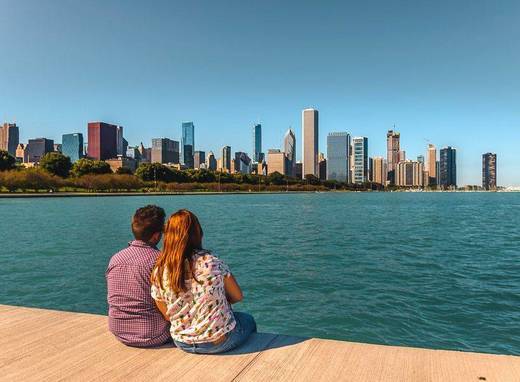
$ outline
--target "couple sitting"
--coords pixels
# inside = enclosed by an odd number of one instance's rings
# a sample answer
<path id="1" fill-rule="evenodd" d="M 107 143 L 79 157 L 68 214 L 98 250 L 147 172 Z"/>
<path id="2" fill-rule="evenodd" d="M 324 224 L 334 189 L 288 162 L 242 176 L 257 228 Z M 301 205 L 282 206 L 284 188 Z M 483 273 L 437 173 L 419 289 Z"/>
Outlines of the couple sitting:
<path id="1" fill-rule="evenodd" d="M 189 353 L 211 354 L 222 353 L 233 349 L 244 343 L 252 332 L 256 332 L 256 325 L 253 317 L 247 314 L 232 311 L 231 305 L 242 300 L 242 291 L 226 264 L 212 253 L 202 247 L 203 231 L 196 216 L 188 210 L 181 210 L 171 215 L 165 226 L 165 213 L 162 208 L 150 205 L 137 210 L 132 220 L 132 231 L 136 240 L 129 243 L 129 247 L 115 254 L 111 259 L 106 272 L 109 314 L 109 330 L 125 345 L 140 347 L 155 347 L 173 341 L 177 347 Z M 156 247 L 164 233 L 163 248 L 160 252 Z"/>

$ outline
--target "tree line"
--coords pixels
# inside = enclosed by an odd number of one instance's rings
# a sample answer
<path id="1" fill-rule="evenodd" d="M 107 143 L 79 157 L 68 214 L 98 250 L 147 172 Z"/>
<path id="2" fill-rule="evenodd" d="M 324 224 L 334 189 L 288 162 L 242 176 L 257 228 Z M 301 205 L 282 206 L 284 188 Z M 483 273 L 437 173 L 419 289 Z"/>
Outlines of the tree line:
<path id="1" fill-rule="evenodd" d="M 286 176 L 276 172 L 266 176 L 253 174 L 218 172 L 202 169 L 177 170 L 159 163 L 142 163 L 134 173 L 129 169 L 124 167 L 120 168 L 114 174 L 107 162 L 87 158 L 83 158 L 71 164 L 70 158 L 58 152 L 47 153 L 41 158 L 38 168 L 26 168 L 16 164 L 16 160 L 5 151 L 0 151 L 0 190 L 11 192 L 20 191 L 121 191 L 166 191 L 171 192 L 204 191 L 324 191 L 333 189 L 358 191 L 378 188 L 374 184 L 355 185 L 332 181 L 320 181 L 316 176 L 308 175 L 304 180 Z"/>

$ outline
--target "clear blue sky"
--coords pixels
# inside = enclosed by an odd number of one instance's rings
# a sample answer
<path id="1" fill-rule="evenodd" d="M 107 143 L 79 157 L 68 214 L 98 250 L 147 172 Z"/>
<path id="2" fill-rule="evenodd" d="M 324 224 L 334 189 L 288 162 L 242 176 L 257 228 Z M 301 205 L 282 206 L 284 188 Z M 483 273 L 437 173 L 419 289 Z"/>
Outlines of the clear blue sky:
<path id="1" fill-rule="evenodd" d="M 368 136 L 370 155 L 385 155 L 386 130 L 395 124 L 402 136 L 402 145 L 410 158 L 424 153 L 428 140 L 438 146 L 451 145 L 458 149 L 459 184 L 478 184 L 481 180 L 481 154 L 488 151 L 498 152 L 500 185 L 520 185 L 520 1 L 420 1 L 186 1 L 0 0 L 0 121 L 16 121 L 21 129 L 21 140 L 44 135 L 61 142 L 61 133 L 85 132 L 88 120 L 101 120 L 123 125 L 130 144 L 149 143 L 152 137 L 162 136 L 180 139 L 181 121 L 193 120 L 196 127 L 196 149 L 217 151 L 227 143 L 236 151 L 252 152 L 252 123 L 259 120 L 263 124 L 264 149 L 280 147 L 284 132 L 290 125 L 295 129 L 300 157 L 301 109 L 314 106 L 320 110 L 320 150 L 326 152 L 326 134 L 333 130 Z"/>

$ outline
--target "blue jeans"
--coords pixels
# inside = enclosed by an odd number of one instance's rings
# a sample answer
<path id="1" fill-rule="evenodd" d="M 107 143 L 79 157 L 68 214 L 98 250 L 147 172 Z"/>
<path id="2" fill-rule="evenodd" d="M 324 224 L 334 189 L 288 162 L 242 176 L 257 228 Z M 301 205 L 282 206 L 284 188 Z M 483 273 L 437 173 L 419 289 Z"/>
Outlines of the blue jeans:
<path id="1" fill-rule="evenodd" d="M 182 350 L 189 353 L 198 354 L 214 354 L 223 353 L 234 349 L 246 342 L 250 335 L 252 333 L 256 332 L 256 323 L 253 317 L 247 313 L 233 312 L 235 318 L 236 324 L 235 328 L 226 334 L 225 333 L 226 339 L 217 345 L 210 343 L 190 344 L 174 341 L 175 345 Z"/>

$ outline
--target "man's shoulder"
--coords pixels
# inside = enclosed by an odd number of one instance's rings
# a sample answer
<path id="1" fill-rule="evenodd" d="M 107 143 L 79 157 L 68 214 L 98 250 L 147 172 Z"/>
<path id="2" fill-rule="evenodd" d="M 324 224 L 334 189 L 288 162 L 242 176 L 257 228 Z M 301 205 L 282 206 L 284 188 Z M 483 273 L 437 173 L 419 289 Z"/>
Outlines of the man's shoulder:
<path id="1" fill-rule="evenodd" d="M 120 265 L 135 266 L 140 266 L 153 264 L 157 258 L 160 252 L 157 248 L 138 246 L 129 245 L 128 247 L 121 250 L 112 256 L 109 263 L 109 268 Z"/>

